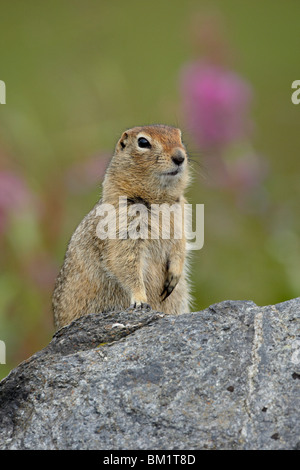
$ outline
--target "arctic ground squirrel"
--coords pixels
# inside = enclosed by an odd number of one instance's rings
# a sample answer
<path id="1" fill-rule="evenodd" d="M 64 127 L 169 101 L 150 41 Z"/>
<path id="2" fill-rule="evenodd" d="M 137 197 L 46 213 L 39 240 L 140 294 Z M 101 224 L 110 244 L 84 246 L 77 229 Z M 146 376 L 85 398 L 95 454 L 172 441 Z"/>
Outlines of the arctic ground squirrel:
<path id="1" fill-rule="evenodd" d="M 164 125 L 150 125 L 126 130 L 117 143 L 114 154 L 106 171 L 103 183 L 102 197 L 80 223 L 70 239 L 61 270 L 57 278 L 52 298 L 55 328 L 59 329 L 82 315 L 133 308 L 149 308 L 169 314 L 177 315 L 189 311 L 190 296 L 187 275 L 186 239 L 184 227 L 184 192 L 189 180 L 187 152 L 181 138 L 181 131 L 177 128 Z"/>

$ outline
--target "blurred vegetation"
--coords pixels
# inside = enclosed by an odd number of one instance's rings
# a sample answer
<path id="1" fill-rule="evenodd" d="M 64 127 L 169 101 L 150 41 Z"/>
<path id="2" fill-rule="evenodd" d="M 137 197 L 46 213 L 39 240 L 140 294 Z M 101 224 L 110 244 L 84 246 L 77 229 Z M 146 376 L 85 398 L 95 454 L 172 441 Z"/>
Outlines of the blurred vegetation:
<path id="1" fill-rule="evenodd" d="M 299 78 L 299 3 L 291 2 L 221 0 L 211 1 L 190 0 L 114 1 L 53 0 L 49 2 L 16 0 L 1 2 L 0 34 L 1 48 L 0 79 L 6 82 L 6 105 L 0 106 L 0 339 L 6 342 L 7 365 L 0 365 L 0 379 L 12 368 L 48 343 L 53 333 L 51 298 L 55 278 L 62 262 L 68 240 L 76 226 L 100 196 L 103 173 L 118 137 L 125 128 L 151 123 L 164 123 L 181 127 L 192 158 L 193 182 L 188 192 L 189 202 L 205 204 L 205 245 L 201 251 L 193 253 L 192 273 L 195 309 L 203 309 L 212 303 L 227 299 L 250 299 L 261 305 L 279 302 L 299 295 L 300 267 L 299 211 L 300 141 L 299 136 L 300 108 L 291 103 L 291 82 Z M 200 127 L 204 115 L 187 116 L 186 101 L 194 98 L 183 78 L 189 63 L 216 67 L 222 78 L 229 71 L 252 91 L 241 118 L 248 117 L 252 127 L 217 145 L 204 143 Z M 196 80 L 203 80 L 200 68 Z"/>

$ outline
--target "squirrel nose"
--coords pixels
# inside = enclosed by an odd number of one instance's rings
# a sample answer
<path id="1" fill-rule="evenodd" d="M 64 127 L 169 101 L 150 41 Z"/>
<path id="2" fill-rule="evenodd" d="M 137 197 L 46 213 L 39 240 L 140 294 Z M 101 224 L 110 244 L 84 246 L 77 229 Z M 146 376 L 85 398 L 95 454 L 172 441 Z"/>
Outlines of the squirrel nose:
<path id="1" fill-rule="evenodd" d="M 185 158 L 184 154 L 181 149 L 177 149 L 171 157 L 174 163 L 179 166 L 182 164 Z"/>

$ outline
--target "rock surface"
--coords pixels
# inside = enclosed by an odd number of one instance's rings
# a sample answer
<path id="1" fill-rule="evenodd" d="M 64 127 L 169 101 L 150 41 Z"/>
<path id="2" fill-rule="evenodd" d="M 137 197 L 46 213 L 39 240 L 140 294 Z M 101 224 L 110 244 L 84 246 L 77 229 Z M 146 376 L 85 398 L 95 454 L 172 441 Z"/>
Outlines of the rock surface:
<path id="1" fill-rule="evenodd" d="M 0 384 L 0 449 L 151 449 L 161 450 L 200 449 L 300 449 L 299 425 L 300 345 L 299 326 L 300 298 L 272 306 L 260 307 L 249 301 L 225 301 L 211 306 L 203 311 L 179 316 L 168 316 L 152 311 L 130 311 L 96 314 L 83 317 L 57 332 L 47 347 L 19 365 Z"/>

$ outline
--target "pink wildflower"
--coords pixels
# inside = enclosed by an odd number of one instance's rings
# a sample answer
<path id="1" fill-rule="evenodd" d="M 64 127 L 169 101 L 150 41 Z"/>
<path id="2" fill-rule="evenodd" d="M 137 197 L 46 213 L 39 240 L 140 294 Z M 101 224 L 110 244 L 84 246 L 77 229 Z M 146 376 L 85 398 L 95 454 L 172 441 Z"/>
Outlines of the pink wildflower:
<path id="1" fill-rule="evenodd" d="M 27 205 L 31 198 L 30 193 L 25 183 L 17 174 L 7 170 L 2 170 L 0 173 L 0 235 L 5 230 L 10 213 L 16 212 L 23 209 Z"/>
<path id="2" fill-rule="evenodd" d="M 252 94 L 250 86 L 236 74 L 219 66 L 202 63 L 195 63 L 186 67 L 183 73 L 182 80 L 182 89 L 184 113 L 188 129 L 191 133 L 196 143 L 200 148 L 205 150 L 214 149 L 221 149 L 228 144 L 243 138 L 248 134 L 251 127 L 248 115 Z"/>

